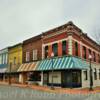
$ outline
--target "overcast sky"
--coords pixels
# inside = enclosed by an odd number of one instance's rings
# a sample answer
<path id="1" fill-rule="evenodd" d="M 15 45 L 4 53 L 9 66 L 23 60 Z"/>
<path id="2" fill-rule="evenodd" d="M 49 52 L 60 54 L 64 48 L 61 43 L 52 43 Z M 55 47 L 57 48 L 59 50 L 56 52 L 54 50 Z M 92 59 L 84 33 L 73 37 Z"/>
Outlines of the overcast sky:
<path id="1" fill-rule="evenodd" d="M 99 29 L 100 29 L 100 22 L 99 24 L 100 18 L 100 0 L 0 0 L 0 49 L 10 46 L 23 41 L 24 40 L 39 34 L 55 27 L 66 23 L 69 21 L 73 21 L 74 23 L 75 24 L 80 27 L 83 31 L 84 32 L 88 33 L 89 36 L 93 36 L 93 33 Z"/>

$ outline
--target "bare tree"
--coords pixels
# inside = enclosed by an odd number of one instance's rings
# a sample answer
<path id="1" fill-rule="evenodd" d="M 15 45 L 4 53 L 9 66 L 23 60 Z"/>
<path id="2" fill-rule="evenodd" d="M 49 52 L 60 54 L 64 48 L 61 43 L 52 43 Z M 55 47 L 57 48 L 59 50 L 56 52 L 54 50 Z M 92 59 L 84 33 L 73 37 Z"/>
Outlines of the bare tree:
<path id="1" fill-rule="evenodd" d="M 93 35 L 92 35 L 96 42 L 100 45 L 100 29 L 98 30 L 96 30 Z"/>
<path id="2" fill-rule="evenodd" d="M 94 38 L 95 38 L 97 43 L 100 44 L 100 33 L 96 34 L 95 34 Z"/>

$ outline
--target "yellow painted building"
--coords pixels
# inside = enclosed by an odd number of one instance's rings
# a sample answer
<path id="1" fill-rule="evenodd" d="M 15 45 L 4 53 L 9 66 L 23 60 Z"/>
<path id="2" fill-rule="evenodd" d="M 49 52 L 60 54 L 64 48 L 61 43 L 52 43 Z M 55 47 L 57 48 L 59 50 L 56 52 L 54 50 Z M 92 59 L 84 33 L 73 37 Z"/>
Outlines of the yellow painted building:
<path id="1" fill-rule="evenodd" d="M 16 82 L 18 82 L 19 77 L 19 73 L 17 71 L 20 66 L 22 63 L 22 44 L 21 43 L 16 45 L 15 45 L 9 48 L 8 53 L 8 63 L 9 67 L 8 68 L 8 72 L 11 72 L 11 81 Z"/>

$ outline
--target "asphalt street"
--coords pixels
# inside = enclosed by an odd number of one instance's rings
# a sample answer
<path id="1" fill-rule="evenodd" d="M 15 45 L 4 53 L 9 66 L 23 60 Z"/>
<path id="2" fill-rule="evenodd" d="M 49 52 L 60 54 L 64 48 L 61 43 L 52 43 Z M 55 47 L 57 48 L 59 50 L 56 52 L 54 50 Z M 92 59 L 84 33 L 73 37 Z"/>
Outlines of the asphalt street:
<path id="1" fill-rule="evenodd" d="M 52 93 L 40 91 L 35 90 L 28 88 L 23 88 L 11 86 L 8 86 L 0 85 L 0 100 L 100 100 L 100 93 L 90 94 L 62 94 Z"/>

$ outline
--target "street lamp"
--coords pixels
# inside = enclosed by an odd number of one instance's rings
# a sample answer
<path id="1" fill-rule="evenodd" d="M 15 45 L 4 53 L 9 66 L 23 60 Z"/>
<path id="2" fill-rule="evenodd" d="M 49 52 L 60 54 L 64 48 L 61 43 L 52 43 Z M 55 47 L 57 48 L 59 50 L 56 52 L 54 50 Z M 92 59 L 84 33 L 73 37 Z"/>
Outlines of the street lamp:
<path id="1" fill-rule="evenodd" d="M 53 90 L 54 89 L 53 82 L 53 61 L 54 53 L 52 51 L 51 55 L 52 59 L 51 58 L 52 64 L 52 80 L 51 89 Z"/>
<path id="2" fill-rule="evenodd" d="M 92 69 L 91 65 L 92 55 L 89 55 L 90 65 L 90 86 L 89 90 L 92 91 L 93 89 L 93 78 L 92 73 Z"/>

